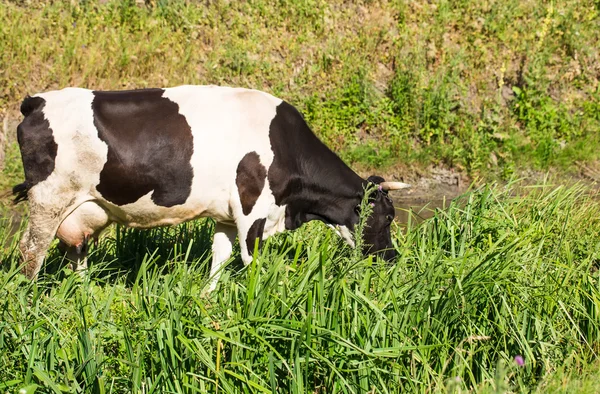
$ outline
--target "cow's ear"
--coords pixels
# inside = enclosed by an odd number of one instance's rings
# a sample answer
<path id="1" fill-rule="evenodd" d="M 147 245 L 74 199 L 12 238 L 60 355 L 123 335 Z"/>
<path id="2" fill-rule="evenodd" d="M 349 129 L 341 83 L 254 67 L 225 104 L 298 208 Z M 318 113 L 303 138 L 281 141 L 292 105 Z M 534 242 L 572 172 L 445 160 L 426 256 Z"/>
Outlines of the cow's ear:
<path id="1" fill-rule="evenodd" d="M 376 184 L 374 185 L 381 185 L 381 183 L 386 181 L 385 180 L 383 177 L 375 175 L 371 175 L 367 180 L 367 181 Z M 384 195 L 387 195 L 387 191 L 382 190 L 382 188 L 383 187 L 379 186 L 378 190 L 381 192 L 383 192 Z M 375 198 L 379 198 L 380 193 L 377 193 Z"/>
<path id="2" fill-rule="evenodd" d="M 367 181 L 375 184 L 379 184 L 385 181 L 386 180 L 382 177 L 376 175 L 372 175 L 367 178 Z"/>

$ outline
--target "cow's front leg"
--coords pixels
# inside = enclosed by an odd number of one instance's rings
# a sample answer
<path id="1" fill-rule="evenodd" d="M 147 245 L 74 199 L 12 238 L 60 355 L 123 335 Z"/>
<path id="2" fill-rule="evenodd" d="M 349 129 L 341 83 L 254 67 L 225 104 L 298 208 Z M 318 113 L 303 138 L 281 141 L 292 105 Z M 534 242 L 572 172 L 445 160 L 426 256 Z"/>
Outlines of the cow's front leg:
<path id="1" fill-rule="evenodd" d="M 212 248 L 212 263 L 210 273 L 210 278 L 207 289 L 207 292 L 212 292 L 216 287 L 216 285 L 221 275 L 222 267 L 223 265 L 231 256 L 236 235 L 236 228 L 233 226 L 217 223 L 215 227 L 215 231 Z"/>
<path id="2" fill-rule="evenodd" d="M 240 242 L 241 256 L 245 265 L 249 265 L 252 261 L 256 243 L 258 242 L 258 248 L 261 248 L 266 219 L 264 217 L 251 222 L 238 224 Z"/>

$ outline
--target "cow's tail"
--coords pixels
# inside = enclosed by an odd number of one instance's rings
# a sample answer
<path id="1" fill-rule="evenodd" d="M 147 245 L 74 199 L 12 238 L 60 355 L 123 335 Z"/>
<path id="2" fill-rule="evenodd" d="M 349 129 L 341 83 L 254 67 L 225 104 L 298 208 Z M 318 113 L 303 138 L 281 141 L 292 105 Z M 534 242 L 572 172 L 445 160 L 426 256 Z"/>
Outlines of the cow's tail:
<path id="1" fill-rule="evenodd" d="M 30 189 L 30 187 L 26 181 L 13 187 L 12 192 L 14 196 L 14 203 L 17 204 L 28 199 L 28 193 Z"/>

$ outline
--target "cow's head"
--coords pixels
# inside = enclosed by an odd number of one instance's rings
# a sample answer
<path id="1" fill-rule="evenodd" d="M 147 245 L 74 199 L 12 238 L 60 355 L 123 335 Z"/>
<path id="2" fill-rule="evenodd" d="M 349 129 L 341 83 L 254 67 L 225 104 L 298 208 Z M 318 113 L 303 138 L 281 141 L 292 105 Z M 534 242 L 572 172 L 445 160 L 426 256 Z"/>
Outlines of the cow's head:
<path id="1" fill-rule="evenodd" d="M 366 227 L 363 232 L 363 252 L 365 255 L 374 253 L 388 261 L 393 260 L 396 256 L 396 252 L 392 245 L 390 229 L 390 225 L 395 216 L 395 209 L 392 200 L 388 194 L 389 190 L 396 190 L 410 187 L 410 185 L 399 182 L 386 182 L 382 177 L 376 176 L 372 176 L 367 179 L 367 186 L 370 183 L 377 185 L 377 189 L 369 196 L 369 201 L 372 211 L 366 222 Z"/>

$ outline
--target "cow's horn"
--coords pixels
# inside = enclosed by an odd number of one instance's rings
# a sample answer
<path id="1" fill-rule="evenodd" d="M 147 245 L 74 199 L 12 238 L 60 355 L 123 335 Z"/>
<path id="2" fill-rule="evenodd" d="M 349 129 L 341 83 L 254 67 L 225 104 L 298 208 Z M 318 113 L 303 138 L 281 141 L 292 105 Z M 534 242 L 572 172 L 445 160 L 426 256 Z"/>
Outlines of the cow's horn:
<path id="1" fill-rule="evenodd" d="M 380 183 L 381 190 L 387 191 L 403 189 L 413 187 L 409 184 L 408 184 L 400 182 L 384 182 Z"/>

